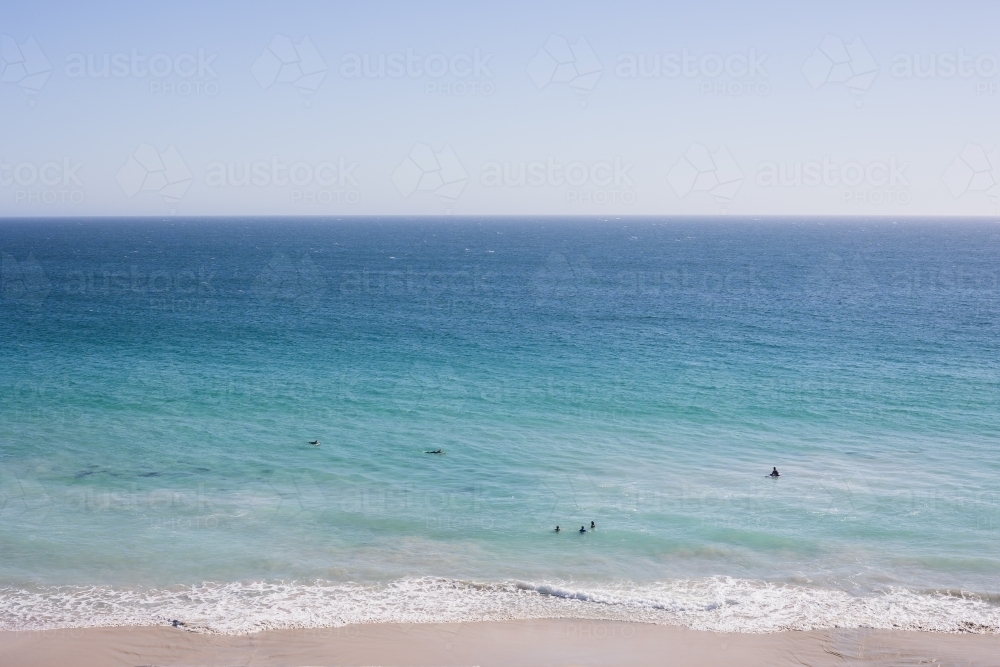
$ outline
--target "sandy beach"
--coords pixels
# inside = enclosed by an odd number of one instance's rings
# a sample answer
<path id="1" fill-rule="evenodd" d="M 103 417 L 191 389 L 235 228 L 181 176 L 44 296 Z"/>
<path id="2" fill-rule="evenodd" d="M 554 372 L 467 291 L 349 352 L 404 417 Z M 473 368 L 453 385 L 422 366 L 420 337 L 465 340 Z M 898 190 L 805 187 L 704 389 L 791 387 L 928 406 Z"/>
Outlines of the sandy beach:
<path id="1" fill-rule="evenodd" d="M 987 666 L 1000 664 L 1000 635 L 950 634 L 856 629 L 840 629 L 764 634 L 731 634 L 695 631 L 671 626 L 552 619 L 546 620 L 443 624 L 377 624 L 306 630 L 283 630 L 236 636 L 200 634 L 168 627 L 99 628 L 26 632 L 0 632 L 0 664 L 22 667 L 92 667 L 152 665 L 167 666 L 338 666 L 342 665 L 499 667 L 527 665 L 664 665 L 710 667 L 728 665 L 756 666 L 933 665 Z"/>

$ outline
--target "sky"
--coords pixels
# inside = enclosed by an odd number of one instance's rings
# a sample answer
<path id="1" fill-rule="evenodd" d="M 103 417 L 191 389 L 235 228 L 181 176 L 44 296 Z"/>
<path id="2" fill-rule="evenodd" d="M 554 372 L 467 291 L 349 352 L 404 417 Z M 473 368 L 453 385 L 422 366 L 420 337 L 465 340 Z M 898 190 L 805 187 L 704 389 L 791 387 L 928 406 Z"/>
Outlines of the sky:
<path id="1" fill-rule="evenodd" d="M 0 216 L 321 215 L 691 215 L 998 216 L 1000 170 L 1000 2 L 693 3 L 629 2 L 282 2 L 69 3 L 9 2 L 0 16 L 3 73 L 0 85 Z"/>

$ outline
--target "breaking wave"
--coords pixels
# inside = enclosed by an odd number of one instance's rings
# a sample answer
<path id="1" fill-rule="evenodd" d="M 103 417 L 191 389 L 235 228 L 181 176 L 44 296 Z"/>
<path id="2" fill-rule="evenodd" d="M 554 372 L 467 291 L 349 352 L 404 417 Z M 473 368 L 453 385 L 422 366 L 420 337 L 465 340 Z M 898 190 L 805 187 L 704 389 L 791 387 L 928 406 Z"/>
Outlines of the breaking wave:
<path id="1" fill-rule="evenodd" d="M 403 579 L 378 585 L 326 582 L 274 582 L 210 583 L 138 591 L 104 586 L 0 588 L 0 630 L 29 630 L 113 626 L 179 625 L 191 631 L 224 634 L 242 634 L 271 629 L 339 627 L 344 625 L 393 622 L 420 623 L 565 618 L 678 625 L 700 630 L 752 633 L 839 627 L 987 633 L 1000 633 L 1000 605 L 987 596 L 953 591 L 917 591 L 895 587 L 862 596 L 836 590 L 724 577 L 639 584 L 589 585 L 508 581 L 490 583 L 426 577 Z"/>

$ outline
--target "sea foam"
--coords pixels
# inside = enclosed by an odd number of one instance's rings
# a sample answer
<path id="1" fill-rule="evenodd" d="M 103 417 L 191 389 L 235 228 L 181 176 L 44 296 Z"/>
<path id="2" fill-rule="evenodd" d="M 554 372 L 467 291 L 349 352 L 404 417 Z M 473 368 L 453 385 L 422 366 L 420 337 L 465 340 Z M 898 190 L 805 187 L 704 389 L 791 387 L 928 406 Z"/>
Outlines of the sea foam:
<path id="1" fill-rule="evenodd" d="M 678 625 L 700 630 L 752 633 L 828 628 L 871 628 L 955 632 L 1000 633 L 1000 606 L 980 595 L 891 588 L 861 596 L 837 590 L 723 577 L 638 584 L 589 586 L 580 584 L 512 581 L 480 582 L 425 577 L 399 580 L 377 585 L 325 582 L 271 582 L 215 583 L 147 590 L 130 590 L 103 586 L 0 589 L 0 630 L 37 630 L 61 628 L 168 625 L 178 620 L 189 631 L 222 634 L 241 634 L 271 629 L 320 628 L 376 623 L 439 623 L 525 619 L 564 618 Z"/>

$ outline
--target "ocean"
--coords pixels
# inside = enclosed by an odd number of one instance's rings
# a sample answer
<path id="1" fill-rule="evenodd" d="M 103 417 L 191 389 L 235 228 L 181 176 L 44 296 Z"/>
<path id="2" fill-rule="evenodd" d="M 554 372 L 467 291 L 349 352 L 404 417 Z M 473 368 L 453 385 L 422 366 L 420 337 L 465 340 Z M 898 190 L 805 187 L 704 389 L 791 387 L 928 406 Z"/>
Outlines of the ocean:
<path id="1" fill-rule="evenodd" d="M 973 220 L 444 218 L 432 219 L 180 219 L 8 220 L 0 223 L 0 630 L 170 624 L 217 633 L 377 622 L 565 617 L 667 623 L 702 629 L 755 632 L 837 626 L 1000 633 L 1000 224 Z"/>

